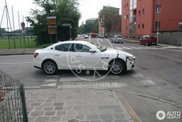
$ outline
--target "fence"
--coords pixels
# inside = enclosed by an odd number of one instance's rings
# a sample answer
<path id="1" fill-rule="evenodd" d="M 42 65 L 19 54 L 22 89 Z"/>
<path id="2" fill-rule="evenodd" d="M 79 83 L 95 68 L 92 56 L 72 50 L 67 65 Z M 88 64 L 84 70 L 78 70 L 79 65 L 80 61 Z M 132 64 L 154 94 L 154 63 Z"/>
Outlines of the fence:
<path id="1" fill-rule="evenodd" d="M 162 32 L 164 33 L 160 33 L 159 36 L 159 43 L 166 44 L 175 45 L 182 46 L 182 32 Z"/>
<path id="2" fill-rule="evenodd" d="M 0 122 L 28 122 L 28 118 L 27 114 L 25 98 L 24 87 L 22 83 L 19 83 L 21 82 L 17 80 L 12 78 L 12 77 L 4 72 L 0 69 Z"/>

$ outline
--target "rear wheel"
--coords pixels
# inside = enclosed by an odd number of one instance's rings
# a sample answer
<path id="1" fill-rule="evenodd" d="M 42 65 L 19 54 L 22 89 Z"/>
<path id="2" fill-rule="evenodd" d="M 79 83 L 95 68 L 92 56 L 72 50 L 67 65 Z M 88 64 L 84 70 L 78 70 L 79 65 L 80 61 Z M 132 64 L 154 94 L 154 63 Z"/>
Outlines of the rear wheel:
<path id="1" fill-rule="evenodd" d="M 121 74 L 125 71 L 126 67 L 123 61 L 119 60 L 113 60 L 110 65 L 110 69 L 109 70 L 112 74 L 117 75 Z"/>
<path id="2" fill-rule="evenodd" d="M 55 62 L 50 60 L 48 60 L 44 62 L 42 67 L 44 72 L 49 75 L 52 75 L 56 73 L 57 71 L 57 66 Z"/>

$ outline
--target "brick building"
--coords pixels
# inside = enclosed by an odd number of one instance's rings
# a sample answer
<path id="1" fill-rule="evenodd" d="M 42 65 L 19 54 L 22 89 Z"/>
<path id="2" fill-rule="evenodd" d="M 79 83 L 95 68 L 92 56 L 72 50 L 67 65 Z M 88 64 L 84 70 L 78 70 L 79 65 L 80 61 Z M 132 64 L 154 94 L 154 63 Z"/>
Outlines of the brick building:
<path id="1" fill-rule="evenodd" d="M 160 34 L 162 32 L 174 32 L 178 30 L 178 24 L 182 19 L 182 0 L 122 0 L 122 30 L 121 34 L 126 38 L 134 38 L 138 39 L 143 35 L 149 34 L 148 35 L 156 34 L 159 30 Z"/>

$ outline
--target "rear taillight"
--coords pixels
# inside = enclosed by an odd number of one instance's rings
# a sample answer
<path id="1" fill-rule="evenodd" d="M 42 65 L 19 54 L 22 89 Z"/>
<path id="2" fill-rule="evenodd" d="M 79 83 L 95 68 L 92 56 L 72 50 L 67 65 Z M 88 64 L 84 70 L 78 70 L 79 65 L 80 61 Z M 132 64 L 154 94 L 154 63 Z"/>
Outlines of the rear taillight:
<path id="1" fill-rule="evenodd" d="M 38 55 L 38 53 L 34 53 L 34 57 L 35 59 Z"/>

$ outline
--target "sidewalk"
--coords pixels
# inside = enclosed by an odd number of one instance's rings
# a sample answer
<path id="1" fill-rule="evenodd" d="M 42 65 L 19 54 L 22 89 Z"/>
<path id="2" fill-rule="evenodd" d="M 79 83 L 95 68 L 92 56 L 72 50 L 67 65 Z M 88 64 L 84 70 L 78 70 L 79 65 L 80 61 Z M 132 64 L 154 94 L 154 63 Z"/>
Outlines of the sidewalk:
<path id="1" fill-rule="evenodd" d="M 132 118 L 130 116 L 123 105 L 120 101 L 115 92 L 103 90 L 86 89 L 82 88 L 83 89 L 56 88 L 58 89 L 43 89 L 25 90 L 26 97 L 29 122 L 133 122 Z"/>
<path id="2" fill-rule="evenodd" d="M 160 43 L 156 46 L 161 47 L 165 47 L 173 49 L 182 49 L 182 46 L 175 46 L 173 45 L 161 44 Z M 134 40 L 128 39 L 124 39 L 125 42 L 134 43 L 139 43 L 139 40 Z"/>
<path id="3" fill-rule="evenodd" d="M 0 49 L 0 56 L 5 55 L 16 55 L 29 54 L 33 54 L 36 49 L 37 48 L 27 48 L 25 49 L 21 48 L 19 49 Z"/>

